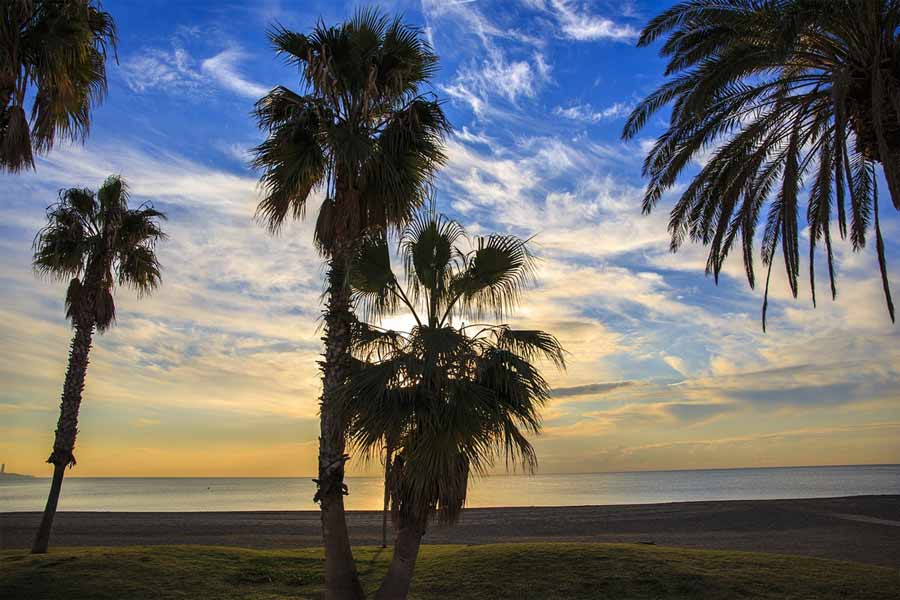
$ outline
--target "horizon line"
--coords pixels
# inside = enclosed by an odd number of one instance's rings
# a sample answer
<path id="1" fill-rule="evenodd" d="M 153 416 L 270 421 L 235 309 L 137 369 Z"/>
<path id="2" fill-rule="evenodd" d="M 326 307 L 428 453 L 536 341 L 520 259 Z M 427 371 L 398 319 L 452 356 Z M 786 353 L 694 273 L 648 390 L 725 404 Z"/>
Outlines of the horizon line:
<path id="1" fill-rule="evenodd" d="M 494 473 L 477 476 L 475 478 L 502 477 L 536 477 L 547 476 L 606 475 L 660 473 L 667 473 L 752 470 L 796 469 L 832 468 L 851 467 L 900 467 L 900 463 L 857 463 L 853 464 L 793 465 L 738 467 L 681 468 L 673 469 L 642 469 L 622 471 L 588 471 L 529 473 Z M 315 479 L 317 475 L 288 475 L 266 476 L 242 475 L 232 476 L 184 475 L 164 475 L 142 476 L 114 475 L 90 476 L 69 475 L 66 479 Z M 381 475 L 368 474 L 366 475 L 345 475 L 346 479 L 381 479 Z M 37 479 L 48 479 L 49 475 L 31 475 L 7 471 L 6 475 L 24 475 Z"/>

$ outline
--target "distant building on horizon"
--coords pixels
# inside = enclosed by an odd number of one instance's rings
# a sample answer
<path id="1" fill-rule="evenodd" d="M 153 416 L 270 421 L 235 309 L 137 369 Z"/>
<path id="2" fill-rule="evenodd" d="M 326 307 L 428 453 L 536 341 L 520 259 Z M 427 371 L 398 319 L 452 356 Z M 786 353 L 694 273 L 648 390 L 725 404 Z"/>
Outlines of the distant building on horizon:
<path id="1" fill-rule="evenodd" d="M 25 479 L 34 479 L 34 477 L 30 475 L 24 475 L 10 472 L 8 474 L 5 470 L 5 463 L 0 463 L 0 479 L 6 480 Z"/>

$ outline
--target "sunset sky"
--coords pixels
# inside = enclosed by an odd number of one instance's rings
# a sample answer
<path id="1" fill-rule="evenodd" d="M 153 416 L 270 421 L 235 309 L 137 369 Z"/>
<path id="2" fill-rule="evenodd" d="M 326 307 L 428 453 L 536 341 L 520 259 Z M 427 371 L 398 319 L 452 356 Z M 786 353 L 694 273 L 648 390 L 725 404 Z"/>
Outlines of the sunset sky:
<path id="1" fill-rule="evenodd" d="M 705 253 L 701 246 L 668 252 L 667 217 L 676 189 L 651 216 L 641 216 L 641 160 L 666 123 L 658 117 L 631 143 L 619 141 L 624 119 L 635 103 L 662 81 L 663 63 L 654 49 L 635 49 L 637 31 L 668 2 L 521 0 L 517 2 L 404 0 L 378 4 L 423 28 L 442 60 L 433 86 L 456 130 L 447 141 L 448 164 L 437 179 L 437 205 L 475 233 L 498 231 L 533 237 L 539 277 L 513 322 L 554 332 L 570 353 L 568 372 L 545 371 L 555 389 L 537 445 L 541 473 L 900 462 L 900 329 L 887 318 L 873 249 L 854 254 L 845 242 L 837 246 L 838 299 L 812 308 L 805 280 L 798 301 L 791 298 L 780 261 L 773 274 L 768 334 L 759 326 L 762 291 L 749 289 L 737 256 L 718 285 L 704 275 Z M 104 1 L 119 26 L 119 64 L 109 63 L 109 92 L 85 145 L 60 146 L 27 174 L 0 176 L 0 459 L 13 472 L 46 475 L 71 331 L 63 316 L 64 285 L 36 278 L 30 267 L 32 241 L 60 187 L 96 187 L 113 172 L 130 182 L 134 203 L 151 200 L 168 215 L 168 239 L 160 248 L 164 287 L 141 301 L 125 288 L 117 293 L 117 325 L 95 341 L 81 413 L 75 476 L 306 476 L 315 472 L 323 263 L 312 247 L 310 224 L 292 224 L 275 238 L 252 220 L 259 194 L 246 152 L 263 139 L 250 114 L 253 102 L 277 83 L 297 88 L 297 73 L 273 55 L 264 33 L 275 22 L 305 32 L 320 18 L 330 25 L 347 17 L 358 3 L 324 2 Z M 881 215 L 896 298 L 900 293 L 900 217 L 887 208 Z M 351 474 L 368 468 L 353 461 Z"/>

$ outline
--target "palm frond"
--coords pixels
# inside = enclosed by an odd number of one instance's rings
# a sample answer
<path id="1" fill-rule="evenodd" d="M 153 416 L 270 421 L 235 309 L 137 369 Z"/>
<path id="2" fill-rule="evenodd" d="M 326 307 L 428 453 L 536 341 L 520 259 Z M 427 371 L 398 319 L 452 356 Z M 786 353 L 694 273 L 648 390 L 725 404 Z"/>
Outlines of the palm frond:
<path id="1" fill-rule="evenodd" d="M 387 240 L 384 235 L 372 234 L 357 243 L 349 271 L 349 282 L 353 292 L 354 304 L 364 320 L 370 320 L 392 312 L 396 309 L 399 297 L 396 288 L 397 282 L 391 267 L 389 250 Z"/>
<path id="2" fill-rule="evenodd" d="M 365 191 L 369 223 L 385 229 L 390 224 L 407 223 L 415 212 L 427 199 L 433 174 L 445 163 L 444 139 L 449 129 L 449 125 L 439 103 L 433 100 L 416 98 L 403 108 L 390 114 L 373 149 L 371 156 L 364 164 L 360 185 Z"/>
<path id="3" fill-rule="evenodd" d="M 100 9 L 99 4 L 91 0 L 65 1 L 35 0 L 24 2 L 10 2 L 3 8 L 5 25 L 0 28 L 0 45 L 10 50 L 11 63 L 4 65 L 0 83 L 0 169 L 12 172 L 34 167 L 34 155 L 48 153 L 59 139 L 82 141 L 90 130 L 92 109 L 104 99 L 107 88 L 106 60 L 109 51 L 115 52 L 117 41 L 115 25 L 110 15 Z M 31 100 L 30 128 L 24 105 L 27 100 Z"/>
<path id="4" fill-rule="evenodd" d="M 302 219 L 311 193 L 322 189 L 326 197 L 316 227 L 316 246 L 328 257 L 337 248 L 351 247 L 354 240 L 369 234 L 402 228 L 426 197 L 434 173 L 446 159 L 442 145 L 449 126 L 438 102 L 420 94 L 420 89 L 436 71 L 437 58 L 419 29 L 406 25 L 399 19 L 390 20 L 378 9 L 358 9 L 347 21 L 332 27 L 320 22 L 304 35 L 276 25 L 267 32 L 274 49 L 301 72 L 301 94 L 282 87 L 275 88 L 255 105 L 258 124 L 268 138 L 254 149 L 253 167 L 262 171 L 260 184 L 266 194 L 257 211 L 257 218 L 273 232 L 277 232 L 288 218 Z"/>
<path id="5" fill-rule="evenodd" d="M 120 214 L 126 209 L 129 197 L 129 193 L 127 185 L 121 177 L 117 175 L 110 175 L 104 182 L 98 190 L 97 197 L 100 212 L 105 215 Z"/>
<path id="6" fill-rule="evenodd" d="M 253 150 L 252 167 L 264 171 L 259 180 L 266 197 L 258 204 L 256 216 L 272 232 L 277 232 L 288 217 L 299 219 L 304 216 L 307 201 L 311 193 L 322 186 L 329 172 L 327 152 L 322 143 L 321 122 L 324 110 L 320 103 L 308 97 L 300 96 L 286 88 L 277 87 L 257 103 L 256 112 L 260 127 L 269 130 L 269 137 Z"/>
<path id="7" fill-rule="evenodd" d="M 456 245 L 466 234 L 458 224 L 427 209 L 414 218 L 401 239 L 400 250 L 406 265 L 406 294 L 391 273 L 389 252 L 384 236 L 367 239 L 368 244 L 357 249 L 356 275 L 350 277 L 357 295 L 391 286 L 411 311 L 418 324 L 408 332 L 387 331 L 362 323 L 354 324 L 354 363 L 342 392 L 342 418 L 348 423 L 349 439 L 354 447 L 370 458 L 388 439 L 394 454 L 388 473 L 392 515 L 403 524 L 424 527 L 432 514 L 444 523 L 456 522 L 466 501 L 470 473 L 485 474 L 497 459 L 505 459 L 507 468 L 535 469 L 537 457 L 527 436 L 541 431 L 540 409 L 549 397 L 549 386 L 533 362 L 544 358 L 560 369 L 565 368 L 564 351 L 555 337 L 545 332 L 485 324 L 455 327 L 446 317 L 454 304 L 448 287 L 461 281 L 478 281 L 470 289 L 477 293 L 507 294 L 504 306 L 510 305 L 511 292 L 496 292 L 512 285 L 508 280 L 530 274 L 531 258 L 524 241 L 504 236 L 481 238 L 477 249 L 467 257 Z M 409 298 L 414 296 L 428 307 L 428 319 L 420 321 Z M 455 291 L 461 296 L 466 287 Z"/>
<path id="8" fill-rule="evenodd" d="M 891 321 L 895 323 L 895 313 L 887 270 L 884 242 L 880 226 L 877 187 L 873 177 L 873 199 L 874 227 L 876 235 L 876 252 L 878 259 L 879 267 L 886 304 Z"/>
<path id="9" fill-rule="evenodd" d="M 809 227 L 809 238 L 810 284 L 813 306 L 816 302 L 815 287 L 815 249 L 820 239 L 824 240 L 832 297 L 836 298 L 836 288 L 834 280 L 833 253 L 831 243 L 830 227 L 831 219 L 831 170 L 833 159 L 831 143 L 829 138 L 825 138 L 823 143 L 820 147 L 817 175 L 810 193 L 807 214 L 807 220 Z"/>
<path id="10" fill-rule="evenodd" d="M 466 267 L 451 283 L 453 295 L 459 295 L 461 304 L 466 314 L 475 319 L 491 314 L 501 319 L 514 307 L 525 288 L 533 279 L 535 264 L 535 259 L 527 245 L 527 241 L 514 236 L 496 235 L 475 238 L 476 248 L 466 258 Z"/>
<path id="11" fill-rule="evenodd" d="M 93 228 L 90 220 L 85 218 L 81 211 L 68 203 L 68 199 L 82 200 L 86 195 L 83 190 L 68 190 L 60 194 L 60 201 L 49 208 L 47 212 L 47 225 L 37 233 L 34 243 L 33 266 L 39 274 L 62 280 L 78 277 L 84 272 L 85 262 L 99 244 L 98 232 Z"/>
<path id="12" fill-rule="evenodd" d="M 417 303 L 423 296 L 429 304 L 427 308 L 429 316 L 435 315 L 446 298 L 449 288 L 450 279 L 457 265 L 458 252 L 454 251 L 456 242 L 465 236 L 465 231 L 459 223 L 429 209 L 420 212 L 412 219 L 401 237 L 400 246 L 403 256 L 406 279 L 409 285 L 411 299 Z"/>
<path id="13" fill-rule="evenodd" d="M 762 246 L 768 288 L 777 240 L 791 291 L 796 296 L 800 268 L 798 216 L 804 177 L 811 164 L 818 164 L 807 205 L 807 220 L 810 225 L 810 284 L 815 305 L 815 245 L 824 240 L 832 297 L 836 292 L 830 221 L 835 218 L 842 238 L 849 232 L 853 250 L 863 249 L 872 219 L 875 183 L 873 163 L 881 163 L 895 207 L 900 207 L 900 98 L 900 39 L 896 35 L 900 6 L 892 0 L 779 0 L 771 3 L 752 0 L 689 0 L 668 8 L 646 25 L 637 44 L 644 47 L 661 39 L 661 54 L 668 58 L 665 81 L 636 107 L 623 127 L 623 139 L 633 139 L 662 108 L 670 107 L 668 125 L 644 160 L 644 174 L 648 179 L 642 210 L 648 214 L 702 151 L 713 155 L 681 193 L 670 214 L 671 249 L 676 252 L 687 239 L 708 246 L 707 270 L 716 280 L 739 235 L 748 283 L 754 286 L 753 245 L 757 221 L 768 203 L 768 220 Z M 764 295 L 763 320 L 768 306 L 768 293 Z"/>
<path id="14" fill-rule="evenodd" d="M 565 357 L 563 348 L 555 336 L 540 330 L 525 330 L 513 329 L 507 326 L 501 326 L 494 330 L 496 347 L 512 352 L 530 362 L 540 358 L 548 360 L 559 369 L 565 369 Z"/>
<path id="15" fill-rule="evenodd" d="M 166 216 L 148 203 L 136 209 L 128 208 L 128 186 L 120 176 L 110 176 L 96 193 L 86 188 L 69 188 L 60 192 L 58 202 L 47 210 L 48 224 L 35 237 L 33 265 L 37 273 L 61 280 L 70 279 L 66 299 L 66 316 L 75 324 L 96 326 L 99 331 L 106 331 L 115 321 L 115 306 L 113 291 L 115 285 L 126 285 L 136 290 L 140 296 L 151 292 L 160 285 L 161 269 L 155 250 L 156 243 L 167 237 L 159 224 Z"/>
<path id="16" fill-rule="evenodd" d="M 161 280 L 161 267 L 153 248 L 147 245 L 136 245 L 121 251 L 118 258 L 118 284 L 130 286 L 137 291 L 139 296 L 149 293 L 159 287 Z"/>
<path id="17" fill-rule="evenodd" d="M 363 363 L 376 362 L 388 357 L 401 354 L 408 342 L 407 337 L 402 333 L 392 330 L 386 330 L 355 319 L 352 330 L 352 346 L 353 354 L 358 357 Z"/>

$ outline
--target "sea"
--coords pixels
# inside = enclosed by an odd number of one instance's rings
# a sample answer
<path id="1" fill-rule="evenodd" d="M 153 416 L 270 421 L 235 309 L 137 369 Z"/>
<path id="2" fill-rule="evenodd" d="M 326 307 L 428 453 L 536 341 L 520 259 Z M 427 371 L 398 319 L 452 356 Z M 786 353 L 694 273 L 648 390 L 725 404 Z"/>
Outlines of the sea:
<path id="1" fill-rule="evenodd" d="M 726 469 L 569 474 L 504 475 L 475 478 L 471 481 L 467 507 L 556 506 L 635 504 L 691 501 L 806 498 L 882 494 L 900 494 L 900 465 L 848 466 Z M 58 510 L 69 511 L 175 512 L 218 511 L 313 510 L 314 484 L 310 478 L 111 478 L 67 477 L 64 482 Z M 0 512 L 41 511 L 49 488 L 49 478 L 0 480 Z M 382 507 L 384 482 L 378 477 L 348 477 L 347 508 L 357 510 L 376 510 Z"/>

